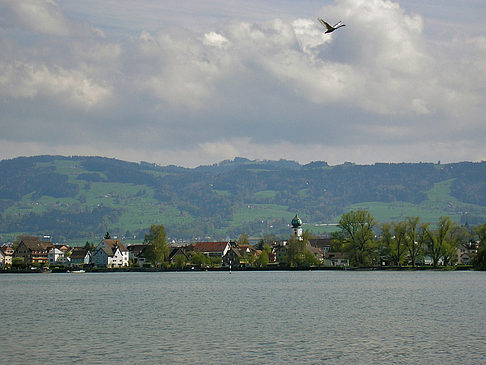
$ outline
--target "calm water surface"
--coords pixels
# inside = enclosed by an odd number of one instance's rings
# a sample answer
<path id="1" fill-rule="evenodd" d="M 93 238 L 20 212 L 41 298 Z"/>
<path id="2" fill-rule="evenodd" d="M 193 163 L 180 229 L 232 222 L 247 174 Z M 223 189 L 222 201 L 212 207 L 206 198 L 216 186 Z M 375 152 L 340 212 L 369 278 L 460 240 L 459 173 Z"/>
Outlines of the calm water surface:
<path id="1" fill-rule="evenodd" d="M 31 274 L 0 274 L 0 312 L 2 355 L 0 363 L 17 364 L 68 363 L 91 364 L 119 363 L 130 364 L 174 363 L 295 364 L 372 364 L 376 363 L 417 364 L 486 364 L 486 273 L 476 272 L 352 272 L 311 271 L 307 272 L 232 272 L 140 273 Z"/>

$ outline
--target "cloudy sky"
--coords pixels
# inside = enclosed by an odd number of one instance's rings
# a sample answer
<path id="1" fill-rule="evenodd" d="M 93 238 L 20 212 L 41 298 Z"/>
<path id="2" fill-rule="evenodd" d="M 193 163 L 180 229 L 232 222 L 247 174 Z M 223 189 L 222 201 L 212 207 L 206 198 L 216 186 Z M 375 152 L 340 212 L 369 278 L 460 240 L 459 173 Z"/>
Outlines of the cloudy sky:
<path id="1" fill-rule="evenodd" d="M 338 164 L 348 161 L 363 164 L 378 162 L 446 162 L 486 160 L 486 1 L 479 0 L 226 0 L 0 0 L 0 159 L 42 154 L 95 155 L 191 167 L 241 156 L 253 159 L 289 159 L 304 163 L 317 160 Z M 341 20 L 347 25 L 331 34 L 324 34 L 316 16 L 333 23 Z"/>

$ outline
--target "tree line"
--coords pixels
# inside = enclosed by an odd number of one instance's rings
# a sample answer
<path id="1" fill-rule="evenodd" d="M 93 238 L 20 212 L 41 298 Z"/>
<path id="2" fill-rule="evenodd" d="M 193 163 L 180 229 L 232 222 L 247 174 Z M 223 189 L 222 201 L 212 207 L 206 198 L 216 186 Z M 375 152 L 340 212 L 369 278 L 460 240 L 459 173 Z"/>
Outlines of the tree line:
<path id="1" fill-rule="evenodd" d="M 338 230 L 332 234 L 331 251 L 347 253 L 351 267 L 380 266 L 384 263 L 390 266 L 400 267 L 405 265 L 413 267 L 424 264 L 425 256 L 430 259 L 433 267 L 455 265 L 457 258 L 457 250 L 460 245 L 471 243 L 478 246 L 478 250 L 473 259 L 473 265 L 479 269 L 486 269 L 486 245 L 480 244 L 486 241 L 486 223 L 474 227 L 462 226 L 454 222 L 448 217 L 441 217 L 436 225 L 421 221 L 420 217 L 409 217 L 402 221 L 390 222 L 379 224 L 369 212 L 364 210 L 352 210 L 342 215 L 337 226 Z M 319 262 L 313 253 L 308 250 L 309 240 L 313 237 L 308 230 L 303 233 L 301 239 L 291 235 L 286 247 L 286 253 L 280 264 L 293 268 L 318 266 Z M 147 243 L 146 258 L 153 264 L 157 266 L 167 261 L 169 252 L 164 225 L 152 225 L 149 232 L 145 237 L 145 243 Z M 268 265 L 271 251 L 272 237 L 263 237 L 255 247 L 263 251 L 259 257 L 242 257 L 244 261 L 254 267 L 264 267 Z M 188 256 L 191 264 L 198 266 L 215 266 L 219 263 L 203 255 L 194 253 Z M 248 244 L 248 234 L 241 234 L 238 243 L 243 244 Z M 177 263 L 182 268 L 187 263 L 180 257 Z"/>
<path id="2" fill-rule="evenodd" d="M 338 231 L 332 235 L 332 250 L 348 253 L 351 266 L 369 266 L 380 265 L 385 261 L 390 265 L 399 267 L 406 264 L 413 267 L 424 262 L 424 257 L 429 257 L 434 267 L 441 265 L 447 266 L 455 263 L 457 258 L 457 248 L 462 244 L 472 242 L 479 243 L 479 250 L 474 262 L 477 267 L 481 266 L 480 258 L 484 253 L 486 246 L 480 244 L 486 240 L 486 223 L 472 228 L 465 225 L 460 225 L 454 222 L 448 217 L 440 217 L 439 222 L 435 225 L 421 221 L 419 217 L 409 217 L 402 221 L 378 224 L 376 220 L 369 212 L 362 210 L 353 210 L 342 215 L 338 224 Z"/>

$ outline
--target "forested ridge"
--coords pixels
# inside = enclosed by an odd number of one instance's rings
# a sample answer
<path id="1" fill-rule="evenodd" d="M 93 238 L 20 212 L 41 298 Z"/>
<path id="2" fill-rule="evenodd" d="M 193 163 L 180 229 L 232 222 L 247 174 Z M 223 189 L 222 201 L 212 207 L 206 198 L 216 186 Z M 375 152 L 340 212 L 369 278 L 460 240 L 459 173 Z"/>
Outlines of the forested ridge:
<path id="1" fill-rule="evenodd" d="M 430 212 L 431 217 L 450 215 L 473 224 L 483 223 L 486 216 L 486 162 L 465 162 L 449 164 L 409 163 L 358 165 L 350 163 L 334 166 L 318 161 L 303 165 L 293 161 L 256 161 L 240 158 L 208 166 L 189 168 L 174 166 L 160 166 L 146 162 L 136 163 L 101 157 L 34 156 L 0 161 L 0 234 L 23 233 L 50 233 L 62 238 L 81 237 L 100 234 L 108 230 L 132 237 L 140 235 L 154 223 L 165 224 L 169 237 L 176 238 L 232 237 L 242 232 L 253 234 L 286 234 L 288 218 L 297 212 L 310 227 L 314 224 L 337 222 L 340 215 L 357 204 L 385 207 L 390 219 L 407 213 L 396 208 L 405 205 L 409 210 L 417 206 Z"/>

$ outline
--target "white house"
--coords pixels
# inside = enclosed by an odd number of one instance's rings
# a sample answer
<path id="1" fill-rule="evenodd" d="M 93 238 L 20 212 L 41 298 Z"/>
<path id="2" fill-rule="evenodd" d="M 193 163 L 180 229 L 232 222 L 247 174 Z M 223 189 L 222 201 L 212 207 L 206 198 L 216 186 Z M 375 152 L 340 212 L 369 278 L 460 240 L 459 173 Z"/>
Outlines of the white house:
<path id="1" fill-rule="evenodd" d="M 11 266 L 12 264 L 12 259 L 14 252 L 13 248 L 5 245 L 0 247 L 0 267 Z"/>
<path id="2" fill-rule="evenodd" d="M 121 267 L 125 267 L 129 266 L 129 252 L 122 242 L 118 240 L 114 239 L 103 239 L 93 252 L 92 257 L 93 262 L 96 267 L 104 267 L 108 268 Z"/>
<path id="3" fill-rule="evenodd" d="M 65 252 L 58 248 L 54 247 L 49 251 L 48 256 L 48 261 L 50 265 L 67 265 L 69 262 L 69 258 L 65 256 Z"/>

